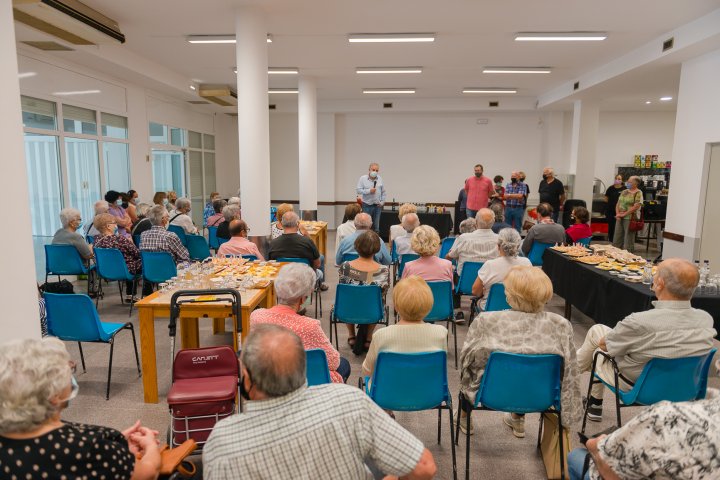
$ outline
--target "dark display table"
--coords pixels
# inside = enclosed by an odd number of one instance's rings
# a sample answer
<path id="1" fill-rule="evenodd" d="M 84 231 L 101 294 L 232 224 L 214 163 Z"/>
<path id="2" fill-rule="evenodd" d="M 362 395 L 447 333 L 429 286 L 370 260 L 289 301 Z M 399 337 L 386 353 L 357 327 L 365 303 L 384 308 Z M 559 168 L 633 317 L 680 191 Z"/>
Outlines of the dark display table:
<path id="1" fill-rule="evenodd" d="M 422 225 L 427 225 L 431 226 L 437 230 L 441 238 L 448 237 L 453 227 L 452 217 L 450 213 L 419 213 L 417 214 Z M 390 226 L 401 223 L 398 217 L 399 212 L 390 210 L 382 210 L 380 220 L 380 236 L 385 242 L 389 242 L 389 236 Z"/>
<path id="2" fill-rule="evenodd" d="M 543 270 L 552 281 L 554 292 L 566 300 L 566 318 L 570 318 L 570 305 L 574 306 L 598 323 L 604 324 L 612 328 L 620 321 L 633 312 L 645 311 L 652 308 L 652 301 L 657 300 L 649 285 L 628 282 L 611 275 L 607 272 L 571 259 L 551 249 L 547 249 L 543 256 Z M 713 317 L 715 330 L 720 332 L 720 295 L 703 295 L 697 294 L 690 300 L 693 307 L 707 311 Z"/>

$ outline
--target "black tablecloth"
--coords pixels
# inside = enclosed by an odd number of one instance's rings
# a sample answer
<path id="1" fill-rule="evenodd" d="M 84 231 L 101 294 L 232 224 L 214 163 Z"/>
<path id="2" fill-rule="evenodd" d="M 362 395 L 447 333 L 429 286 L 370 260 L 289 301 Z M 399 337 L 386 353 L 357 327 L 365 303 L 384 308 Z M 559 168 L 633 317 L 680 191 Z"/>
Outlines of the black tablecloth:
<path id="1" fill-rule="evenodd" d="M 595 321 L 613 327 L 628 315 L 635 312 L 648 310 L 652 308 L 651 302 L 656 298 L 649 285 L 628 282 L 611 275 L 607 272 L 571 259 L 551 249 L 547 249 L 543 257 L 543 270 L 552 281 L 554 292 Z M 706 311 L 713 316 L 715 329 L 720 333 L 720 295 L 704 295 L 696 294 L 691 301 L 692 306 Z"/>
<path id="2" fill-rule="evenodd" d="M 431 226 L 437 230 L 441 238 L 448 237 L 453 227 L 452 217 L 449 213 L 418 213 L 419 220 L 422 225 L 427 225 Z M 382 210 L 380 220 L 380 236 L 385 242 L 389 241 L 389 233 L 391 225 L 399 224 L 398 211 Z"/>

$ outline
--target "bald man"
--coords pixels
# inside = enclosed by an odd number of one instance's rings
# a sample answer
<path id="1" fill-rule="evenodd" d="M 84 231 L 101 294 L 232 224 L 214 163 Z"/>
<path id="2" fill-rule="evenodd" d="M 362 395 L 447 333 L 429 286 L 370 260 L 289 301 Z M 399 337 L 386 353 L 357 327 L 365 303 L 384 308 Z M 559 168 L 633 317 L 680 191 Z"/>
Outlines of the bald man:
<path id="1" fill-rule="evenodd" d="M 431 479 L 437 470 L 433 458 L 420 441 L 398 424 L 359 389 L 343 384 L 326 384 L 308 388 L 306 384 L 306 359 L 302 340 L 291 331 L 275 324 L 254 325 L 242 347 L 240 388 L 244 399 L 243 413 L 229 417 L 216 424 L 203 450 L 203 478 L 207 480 L 227 480 L 241 478 L 285 479 L 290 478 L 318 478 L 367 479 L 366 461 L 373 462 L 373 468 L 385 474 L 412 479 Z"/>
<path id="2" fill-rule="evenodd" d="M 646 363 L 653 358 L 675 358 L 706 355 L 711 349 L 716 332 L 713 326 L 713 317 L 706 312 L 691 307 L 690 300 L 699 281 L 698 269 L 684 259 L 670 258 L 660 263 L 651 288 L 659 300 L 653 302 L 654 309 L 630 314 L 612 329 L 604 325 L 596 325 L 590 328 L 583 344 L 577 351 L 577 360 L 581 371 L 591 371 L 594 352 L 599 349 L 614 357 L 620 371 L 620 386 L 624 391 L 632 387 L 628 382 L 634 382 L 640 375 Z M 603 384 L 594 384 L 589 402 L 588 419 L 595 421 L 602 421 Z M 614 383 L 613 367 L 606 358 L 599 355 L 595 372 L 610 385 Z"/>
<path id="3" fill-rule="evenodd" d="M 231 236 L 230 240 L 224 243 L 218 248 L 217 255 L 221 257 L 228 255 L 255 255 L 260 262 L 265 260 L 258 248 L 255 244 L 248 240 L 247 236 L 249 229 L 243 219 L 235 219 L 230 222 L 229 227 L 229 232 Z"/>

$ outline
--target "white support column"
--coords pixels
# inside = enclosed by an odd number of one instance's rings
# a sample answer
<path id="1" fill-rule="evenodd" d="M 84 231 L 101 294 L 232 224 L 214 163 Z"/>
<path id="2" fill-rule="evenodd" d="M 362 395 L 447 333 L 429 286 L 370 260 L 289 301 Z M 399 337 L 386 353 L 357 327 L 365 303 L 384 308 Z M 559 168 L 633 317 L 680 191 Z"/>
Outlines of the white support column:
<path id="1" fill-rule="evenodd" d="M 311 77 L 301 77 L 299 82 L 298 111 L 299 167 L 299 190 L 300 210 L 304 219 L 317 219 L 317 201 L 318 197 L 317 178 L 318 138 L 317 125 L 317 96 L 315 79 Z"/>
<path id="2" fill-rule="evenodd" d="M 243 218 L 251 229 L 252 237 L 267 237 L 270 233 L 269 209 L 270 205 L 270 167 L 269 134 L 268 83 L 267 32 L 266 21 L 263 12 L 256 7 L 239 8 L 236 13 L 236 48 L 239 150 L 241 201 Z"/>
<path id="3" fill-rule="evenodd" d="M 13 206 L 5 211 L 5 223 L 12 226 L 12 233 L 0 237 L 0 301 L 4 306 L 4 311 L 0 318 L 0 343 L 19 338 L 40 338 L 40 329 L 31 224 L 28 183 L 24 149 L 18 70 L 12 7 L 10 0 L 0 0 L 0 102 L 3 106 L 0 116 L 0 143 L 3 149 L 3 170 L 0 176 L 0 190 L 9 198 L 14 199 Z"/>
<path id="4" fill-rule="evenodd" d="M 599 108 L 597 102 L 585 100 L 576 100 L 574 104 L 569 173 L 575 175 L 573 198 L 585 200 L 589 211 L 592 207 L 594 174 L 596 158 L 599 121 Z"/>

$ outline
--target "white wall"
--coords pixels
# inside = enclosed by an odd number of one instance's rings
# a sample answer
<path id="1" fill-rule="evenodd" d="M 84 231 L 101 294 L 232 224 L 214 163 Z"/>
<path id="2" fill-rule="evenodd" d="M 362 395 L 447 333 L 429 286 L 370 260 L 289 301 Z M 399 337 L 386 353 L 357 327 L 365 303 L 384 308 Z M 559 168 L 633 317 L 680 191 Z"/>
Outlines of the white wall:
<path id="1" fill-rule="evenodd" d="M 232 117 L 225 114 L 215 114 L 216 150 L 216 179 L 218 192 L 225 198 L 237 195 L 240 186 L 239 173 L 239 154 L 238 133 L 238 126 L 237 117 Z"/>

